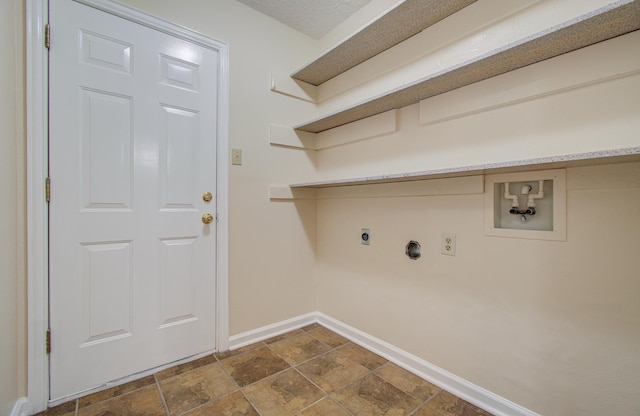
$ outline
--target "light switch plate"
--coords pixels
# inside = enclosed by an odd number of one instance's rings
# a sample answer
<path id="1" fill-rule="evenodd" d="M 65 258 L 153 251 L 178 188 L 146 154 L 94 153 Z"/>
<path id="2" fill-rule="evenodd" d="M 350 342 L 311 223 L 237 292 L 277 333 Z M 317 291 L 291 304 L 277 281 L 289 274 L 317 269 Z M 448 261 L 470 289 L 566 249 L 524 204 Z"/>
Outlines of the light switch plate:
<path id="1" fill-rule="evenodd" d="M 242 165 L 242 150 L 237 148 L 233 148 L 231 154 L 232 161 L 232 165 Z"/>

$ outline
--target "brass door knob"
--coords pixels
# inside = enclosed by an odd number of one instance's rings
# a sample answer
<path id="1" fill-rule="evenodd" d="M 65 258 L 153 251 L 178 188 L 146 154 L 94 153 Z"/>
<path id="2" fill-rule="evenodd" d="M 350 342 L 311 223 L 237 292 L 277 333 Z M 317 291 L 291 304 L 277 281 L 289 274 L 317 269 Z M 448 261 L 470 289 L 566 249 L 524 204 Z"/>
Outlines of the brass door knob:
<path id="1" fill-rule="evenodd" d="M 214 218 L 210 213 L 206 213 L 202 215 L 202 222 L 205 224 L 209 224 L 213 222 Z"/>

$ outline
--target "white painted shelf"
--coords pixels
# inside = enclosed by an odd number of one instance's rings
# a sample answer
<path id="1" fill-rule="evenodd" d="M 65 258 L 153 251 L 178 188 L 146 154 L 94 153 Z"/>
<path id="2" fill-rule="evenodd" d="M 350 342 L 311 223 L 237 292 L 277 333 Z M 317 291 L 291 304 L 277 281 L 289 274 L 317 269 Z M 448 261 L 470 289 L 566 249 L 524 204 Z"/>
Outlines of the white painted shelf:
<path id="1" fill-rule="evenodd" d="M 640 0 L 620 0 L 605 7 L 544 31 L 517 41 L 476 58 L 420 79 L 354 105 L 320 117 L 293 128 L 299 131 L 317 133 L 394 109 L 402 108 L 428 98 L 548 59 L 606 40 L 640 29 Z M 370 32 L 367 37 L 374 36 Z"/>
<path id="2" fill-rule="evenodd" d="M 635 162 L 640 161 L 640 146 L 630 148 L 557 156 L 505 162 L 437 169 L 413 172 L 393 174 L 383 174 L 375 176 L 331 180 L 294 184 L 290 185 L 290 189 L 311 188 L 325 188 L 395 182 L 402 182 L 479 175 L 483 174 L 551 169 L 600 164 Z"/>
<path id="3" fill-rule="evenodd" d="M 291 77 L 317 86 L 405 40 L 473 3 L 478 0 L 406 0 L 390 10 L 343 41 L 309 64 L 294 73 Z"/>

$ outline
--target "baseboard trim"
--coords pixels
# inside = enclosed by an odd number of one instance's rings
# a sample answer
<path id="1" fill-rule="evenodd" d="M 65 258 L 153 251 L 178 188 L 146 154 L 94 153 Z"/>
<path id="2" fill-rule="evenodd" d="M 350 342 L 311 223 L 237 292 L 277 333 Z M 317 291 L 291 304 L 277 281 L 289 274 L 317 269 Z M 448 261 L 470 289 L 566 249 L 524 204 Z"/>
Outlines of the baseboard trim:
<path id="1" fill-rule="evenodd" d="M 317 312 L 313 312 L 276 323 L 235 335 L 229 337 L 229 349 L 234 350 L 253 343 L 262 341 L 275 336 L 318 322 Z"/>
<path id="2" fill-rule="evenodd" d="M 383 357 L 416 375 L 461 398 L 497 416 L 539 416 L 538 414 L 434 365 L 397 347 L 320 312 L 314 312 L 263 327 L 230 337 L 229 342 L 230 349 L 235 349 L 258 342 L 313 323 L 317 323 L 343 336 L 353 342 Z"/>
<path id="3" fill-rule="evenodd" d="M 28 416 L 29 414 L 29 403 L 27 397 L 21 397 L 15 403 L 11 413 L 10 412 L 10 416 Z"/>
<path id="4" fill-rule="evenodd" d="M 316 312 L 318 323 L 371 351 L 376 353 L 410 372 L 459 397 L 497 416 L 539 416 L 538 414 L 470 382 L 458 376 L 436 366 L 418 357 L 322 313 Z"/>

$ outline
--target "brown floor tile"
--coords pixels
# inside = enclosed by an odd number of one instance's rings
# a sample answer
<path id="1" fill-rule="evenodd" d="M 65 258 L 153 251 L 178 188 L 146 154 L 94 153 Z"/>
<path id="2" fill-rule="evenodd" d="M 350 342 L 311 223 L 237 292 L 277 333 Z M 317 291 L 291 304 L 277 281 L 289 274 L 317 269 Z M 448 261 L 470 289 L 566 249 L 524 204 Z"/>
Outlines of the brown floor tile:
<path id="1" fill-rule="evenodd" d="M 185 363 L 165 369 L 155 374 L 158 381 L 162 380 L 178 375 L 191 371 L 197 368 L 201 367 L 217 362 L 215 357 L 212 355 L 207 355 L 207 356 Z"/>
<path id="2" fill-rule="evenodd" d="M 160 384 L 166 403 L 171 415 L 177 415 L 228 394 L 238 389 L 236 384 L 225 372 L 220 364 L 216 363 L 198 368 L 190 372 L 186 373 L 161 381 Z"/>
<path id="3" fill-rule="evenodd" d="M 349 343 L 337 349 L 337 351 L 370 370 L 373 370 L 388 362 L 387 360 L 372 352 L 354 343 Z"/>
<path id="4" fill-rule="evenodd" d="M 244 347 L 233 350 L 229 350 L 224 352 L 214 353 L 215 357 L 219 360 L 223 360 L 234 356 L 242 354 L 246 352 L 254 350 L 265 345 L 260 342 L 258 343 L 252 344 Z"/>
<path id="5" fill-rule="evenodd" d="M 439 412 L 443 416 L 492 416 L 491 413 L 485 411 L 448 392 L 443 390 L 427 402 L 427 406 Z"/>
<path id="6" fill-rule="evenodd" d="M 330 398 L 325 398 L 299 413 L 297 416 L 351 416 L 348 412 Z"/>
<path id="7" fill-rule="evenodd" d="M 308 325 L 302 328 L 300 328 L 304 331 L 309 331 L 315 329 L 322 326 L 317 323 L 313 323 L 313 324 Z"/>
<path id="8" fill-rule="evenodd" d="M 263 347 L 229 358 L 225 359 L 220 362 L 238 384 L 243 387 L 288 368 L 289 364 L 264 345 Z"/>
<path id="9" fill-rule="evenodd" d="M 392 363 L 387 363 L 375 371 L 380 377 L 389 382 L 403 391 L 420 400 L 420 401 L 424 401 L 438 393 L 441 389 L 404 369 Z"/>
<path id="10" fill-rule="evenodd" d="M 296 365 L 329 351 L 331 348 L 306 333 L 304 333 L 299 335 L 276 342 L 270 345 L 271 350 L 272 349 L 289 363 L 292 365 Z"/>
<path id="11" fill-rule="evenodd" d="M 438 412 L 426 405 L 424 405 L 413 414 L 412 416 L 443 416 Z"/>
<path id="12" fill-rule="evenodd" d="M 266 416 L 289 416 L 301 410 L 315 402 L 324 396 L 324 393 L 310 382 L 294 369 L 290 369 L 286 371 L 260 381 L 249 386 L 244 389 L 245 394 L 261 415 Z"/>
<path id="13" fill-rule="evenodd" d="M 324 327 L 319 327 L 308 331 L 308 335 L 309 334 L 326 344 L 333 348 L 335 348 L 345 344 L 349 342 L 347 339 Z"/>
<path id="14" fill-rule="evenodd" d="M 137 380 L 132 381 L 128 383 L 117 386 L 85 396 L 78 399 L 78 407 L 81 408 L 131 392 L 150 385 L 155 384 L 155 380 L 153 376 L 148 376 Z"/>
<path id="15" fill-rule="evenodd" d="M 184 414 L 184 416 L 260 416 L 240 391 L 238 391 L 229 395 L 204 405 Z"/>
<path id="16" fill-rule="evenodd" d="M 347 357 L 334 351 L 328 353 L 315 358 L 298 366 L 298 370 L 326 392 L 329 393 L 339 389 L 362 377 L 370 371 Z"/>
<path id="17" fill-rule="evenodd" d="M 75 415 L 76 405 L 76 400 L 72 400 L 72 401 L 65 403 L 59 405 L 48 409 L 42 412 L 36 414 L 35 416 L 62 416 Z"/>
<path id="18" fill-rule="evenodd" d="M 270 344 L 292 337 L 303 333 L 305 332 L 301 329 L 297 329 L 268 339 L 263 342 L 266 344 Z"/>
<path id="19" fill-rule="evenodd" d="M 104 401 L 79 409 L 78 416 L 107 416 L 116 415 L 139 416 L 166 416 L 166 412 L 159 392 L 156 384 Z"/>
<path id="20" fill-rule="evenodd" d="M 385 381 L 375 374 L 370 374 L 344 388 L 331 395 L 335 399 L 356 416 L 370 416 L 387 415 L 399 416 L 408 415 L 419 406 L 421 402 L 405 393 L 396 387 Z"/>
<path id="21" fill-rule="evenodd" d="M 36 416 L 168 416 L 203 416 L 208 415 L 231 416 L 379 416 L 491 416 L 491 414 L 435 386 L 394 364 L 318 324 L 314 324 L 235 350 L 207 356 L 191 362 L 175 366 L 139 380 L 89 395 L 42 412 Z"/>

